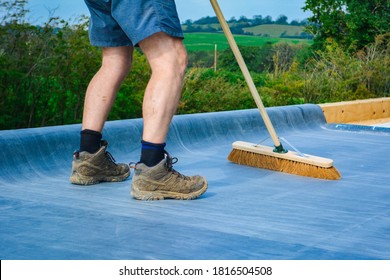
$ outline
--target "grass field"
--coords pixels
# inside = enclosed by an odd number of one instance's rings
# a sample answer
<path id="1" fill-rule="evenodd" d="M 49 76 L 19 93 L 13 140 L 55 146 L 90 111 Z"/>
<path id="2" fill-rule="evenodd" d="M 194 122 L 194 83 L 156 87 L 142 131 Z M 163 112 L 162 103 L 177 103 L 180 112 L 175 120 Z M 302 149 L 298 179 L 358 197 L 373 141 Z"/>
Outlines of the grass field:
<path id="1" fill-rule="evenodd" d="M 228 42 L 224 34 L 214 33 L 185 33 L 185 38 L 184 43 L 188 51 L 194 51 L 207 50 L 211 51 L 214 50 L 216 44 L 218 49 L 219 50 L 223 50 L 229 47 Z M 269 38 L 257 36 L 239 35 L 233 35 L 238 45 L 251 46 L 260 46 L 269 43 L 285 42 L 293 44 L 303 43 L 310 44 L 311 42 L 310 40 L 298 39 L 276 38 Z"/>
<path id="2" fill-rule="evenodd" d="M 242 29 L 246 32 L 250 32 L 254 34 L 255 35 L 266 35 L 270 37 L 279 37 L 283 34 L 289 36 L 298 36 L 305 31 L 303 26 L 279 25 L 277 24 L 263 24 L 265 25 L 260 25 L 252 27 L 244 28 Z"/>

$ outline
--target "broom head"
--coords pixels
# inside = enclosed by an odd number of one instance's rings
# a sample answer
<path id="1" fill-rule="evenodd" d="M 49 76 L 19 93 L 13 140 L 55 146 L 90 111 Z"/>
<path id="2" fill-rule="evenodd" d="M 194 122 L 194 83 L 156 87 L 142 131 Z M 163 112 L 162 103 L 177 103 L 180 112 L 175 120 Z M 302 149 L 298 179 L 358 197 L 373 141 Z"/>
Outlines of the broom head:
<path id="1" fill-rule="evenodd" d="M 228 160 L 235 163 L 245 165 L 288 173 L 297 175 L 317 178 L 331 180 L 335 180 L 340 179 L 341 176 L 337 169 L 333 166 L 333 160 L 329 159 L 305 154 L 301 155 L 293 151 L 289 151 L 286 153 L 280 153 L 274 152 L 272 147 L 271 147 L 240 141 L 232 143 L 233 149 L 229 155 Z"/>

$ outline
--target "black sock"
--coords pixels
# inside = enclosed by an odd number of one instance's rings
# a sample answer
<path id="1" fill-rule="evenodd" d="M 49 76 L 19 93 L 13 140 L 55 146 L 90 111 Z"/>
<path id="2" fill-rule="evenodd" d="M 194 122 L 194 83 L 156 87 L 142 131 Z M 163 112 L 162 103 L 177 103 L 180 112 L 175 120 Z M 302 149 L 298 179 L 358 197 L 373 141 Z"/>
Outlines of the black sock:
<path id="1" fill-rule="evenodd" d="M 80 151 L 85 151 L 91 153 L 95 153 L 101 148 L 101 144 L 102 134 L 99 132 L 87 129 L 81 131 Z"/>
<path id="2" fill-rule="evenodd" d="M 140 162 L 150 167 L 154 166 L 161 162 L 161 160 L 163 160 L 165 156 L 165 151 L 164 149 L 166 145 L 165 143 L 159 144 L 152 143 L 148 142 L 142 140 L 141 143 L 142 143 L 141 156 Z"/>

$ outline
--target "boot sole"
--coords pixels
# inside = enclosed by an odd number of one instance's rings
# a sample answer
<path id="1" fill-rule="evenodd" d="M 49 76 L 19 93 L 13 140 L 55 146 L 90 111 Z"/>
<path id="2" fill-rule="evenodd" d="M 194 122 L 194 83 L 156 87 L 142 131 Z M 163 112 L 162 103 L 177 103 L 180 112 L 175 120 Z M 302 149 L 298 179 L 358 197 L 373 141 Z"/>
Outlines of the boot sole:
<path id="1" fill-rule="evenodd" d="M 130 175 L 130 169 L 129 171 L 122 175 L 118 176 L 109 176 L 99 177 L 101 178 L 94 176 L 85 176 L 77 173 L 72 175 L 70 178 L 70 182 L 73 184 L 80 185 L 90 185 L 97 184 L 103 182 L 118 182 L 126 180 Z"/>
<path id="2" fill-rule="evenodd" d="M 197 198 L 200 196 L 204 193 L 205 193 L 208 187 L 208 184 L 209 183 L 205 182 L 201 189 L 198 190 L 198 191 L 186 194 L 174 192 L 164 191 L 141 191 L 136 187 L 132 184 L 131 191 L 131 196 L 136 199 L 139 200 L 162 200 L 166 199 L 187 200 L 192 200 Z"/>

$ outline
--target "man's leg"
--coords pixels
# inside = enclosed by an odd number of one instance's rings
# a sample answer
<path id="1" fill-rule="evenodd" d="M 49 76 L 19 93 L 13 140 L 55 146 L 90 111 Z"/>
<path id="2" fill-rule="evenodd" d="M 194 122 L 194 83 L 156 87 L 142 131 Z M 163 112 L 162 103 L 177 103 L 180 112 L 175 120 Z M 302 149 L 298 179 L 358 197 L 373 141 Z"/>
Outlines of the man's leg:
<path id="1" fill-rule="evenodd" d="M 148 60 L 152 71 L 151 78 L 146 89 L 143 104 L 143 115 L 144 123 L 143 140 L 155 143 L 165 143 L 166 137 L 171 120 L 176 111 L 178 103 L 180 99 L 184 76 L 187 64 L 187 57 L 186 50 L 181 39 L 172 37 L 163 33 L 158 33 L 138 43 Z"/>
<path id="2" fill-rule="evenodd" d="M 122 181 L 129 177 L 130 173 L 128 165 L 115 163 L 112 157 L 106 151 L 108 143 L 105 141 L 101 141 L 104 124 L 111 109 L 120 86 L 131 68 L 133 47 L 112 47 L 108 48 L 103 48 L 102 66 L 92 79 L 88 87 L 85 98 L 83 120 L 80 145 L 80 150 L 75 152 L 72 167 L 72 173 L 70 181 L 75 184 L 87 185 L 94 184 L 101 182 Z"/>
<path id="3" fill-rule="evenodd" d="M 176 171 L 172 167 L 174 161 L 164 149 L 167 134 L 172 118 L 176 111 L 178 103 L 180 98 L 187 61 L 186 51 L 181 39 L 175 38 L 163 33 L 157 33 L 139 43 L 139 44 L 147 58 L 152 70 L 152 75 L 146 90 L 144 98 L 143 109 L 144 126 L 142 147 L 140 163 L 135 166 L 135 173 L 132 184 L 131 193 L 134 198 L 144 200 L 155 200 L 168 198 L 177 199 L 195 199 L 204 193 L 207 189 L 207 182 L 202 176 L 185 176 Z"/>
<path id="4" fill-rule="evenodd" d="M 109 48 L 103 48 L 102 66 L 92 79 L 87 89 L 84 106 L 82 129 L 87 129 L 99 132 L 101 133 L 105 122 L 111 109 L 118 91 L 124 79 L 130 70 L 132 62 L 133 47 L 111 47 Z"/>
<path id="5" fill-rule="evenodd" d="M 147 58 L 151 68 L 152 74 L 144 95 L 143 108 L 144 131 L 143 131 L 141 157 L 140 161 L 149 166 L 153 166 L 160 162 L 164 157 L 165 142 L 170 123 L 174 114 L 175 114 L 181 93 L 185 71 L 187 64 L 187 56 L 186 51 L 181 39 L 172 37 L 164 33 L 157 33 L 138 43 Z"/>
<path id="6" fill-rule="evenodd" d="M 87 89 L 85 99 L 80 147 L 80 151 L 86 151 L 90 153 L 94 153 L 100 149 L 100 141 L 102 137 L 102 129 L 111 109 L 120 86 L 130 69 L 132 61 L 133 47 L 111 47 L 109 48 L 103 48 L 102 61 L 102 65 L 91 81 Z"/>

